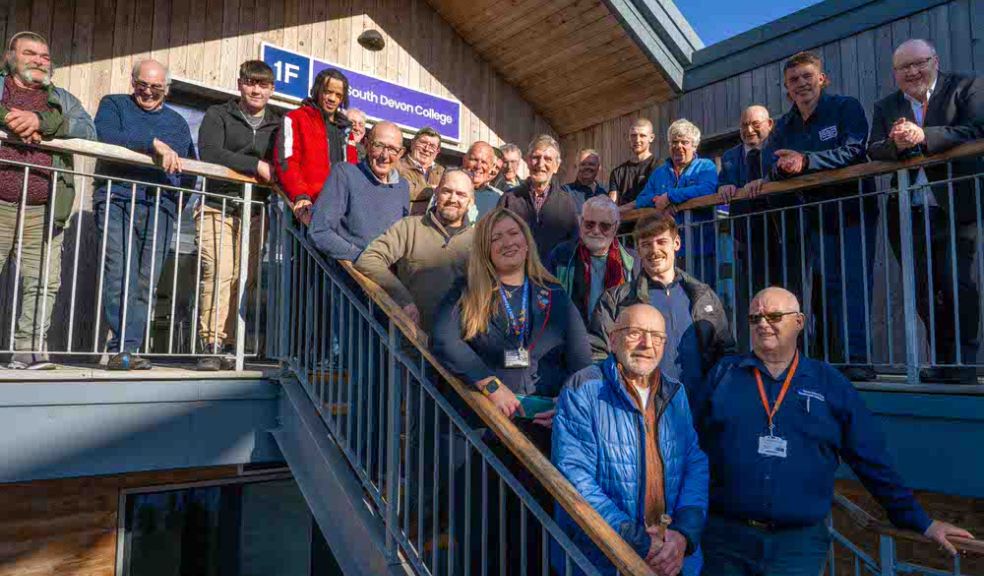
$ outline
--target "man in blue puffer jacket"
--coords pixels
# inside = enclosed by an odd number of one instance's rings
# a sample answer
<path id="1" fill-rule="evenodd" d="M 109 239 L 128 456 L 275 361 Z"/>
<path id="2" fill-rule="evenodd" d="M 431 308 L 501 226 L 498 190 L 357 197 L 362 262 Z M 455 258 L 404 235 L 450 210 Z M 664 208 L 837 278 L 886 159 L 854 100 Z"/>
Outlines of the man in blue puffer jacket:
<path id="1" fill-rule="evenodd" d="M 613 353 L 604 362 L 580 370 L 570 378 L 558 401 L 553 424 L 552 461 L 578 491 L 615 530 L 644 558 L 658 576 L 699 575 L 702 563 L 699 546 L 708 504 L 708 460 L 699 447 L 684 386 L 658 370 L 666 337 L 664 320 L 657 309 L 647 304 L 636 304 L 620 312 L 609 335 Z M 617 570 L 562 508 L 556 510 L 557 522 L 603 574 L 615 574 Z M 564 555 L 555 547 L 551 561 L 558 573 L 564 573 Z M 663 514 L 672 518 L 664 537 L 656 527 Z"/>

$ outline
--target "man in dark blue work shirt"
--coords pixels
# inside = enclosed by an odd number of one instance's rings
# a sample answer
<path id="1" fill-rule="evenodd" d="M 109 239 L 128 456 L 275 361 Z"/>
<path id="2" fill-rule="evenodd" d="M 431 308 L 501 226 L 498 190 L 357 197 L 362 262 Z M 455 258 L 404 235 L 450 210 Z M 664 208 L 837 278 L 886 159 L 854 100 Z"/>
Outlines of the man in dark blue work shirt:
<path id="1" fill-rule="evenodd" d="M 721 357 L 735 352 L 734 341 L 725 311 L 716 293 L 707 285 L 676 267 L 676 253 L 681 247 L 679 232 L 674 217 L 665 214 L 642 218 L 635 227 L 634 237 L 639 259 L 642 264 L 642 273 L 634 280 L 606 290 L 597 303 L 589 323 L 589 331 L 593 359 L 598 360 L 606 358 L 611 350 L 608 339 L 618 316 L 624 309 L 635 304 L 650 304 L 662 313 L 666 326 L 666 342 L 660 367 L 663 373 L 682 382 L 691 401 L 706 375 Z"/>
<path id="2" fill-rule="evenodd" d="M 706 574 L 727 575 L 816 576 L 824 564 L 831 537 L 824 521 L 831 509 L 835 473 L 842 458 L 881 505 L 896 526 L 922 533 L 955 554 L 947 536 L 971 537 L 968 532 L 944 522 L 931 520 L 893 469 L 880 430 L 851 383 L 829 364 L 799 355 L 796 341 L 805 321 L 794 294 L 776 286 L 759 292 L 751 302 L 749 320 L 753 353 L 724 358 L 709 375 L 699 398 L 696 418 L 701 444 L 709 459 L 711 474 L 709 519 L 703 536 Z"/>
<path id="3" fill-rule="evenodd" d="M 808 330 L 807 340 L 817 358 L 849 365 L 844 374 L 855 380 L 867 380 L 875 377 L 866 353 L 869 337 L 863 295 L 870 292 L 863 278 L 874 278 L 873 270 L 863 273 L 872 260 L 875 243 L 877 203 L 873 196 L 861 200 L 857 182 L 811 187 L 807 192 L 776 197 L 769 203 L 774 206 L 786 206 L 804 203 L 814 205 L 800 212 L 791 210 L 785 214 L 787 230 L 802 230 L 802 239 L 790 234 L 786 252 L 787 278 L 793 282 L 792 289 L 802 295 L 808 316 L 817 320 Z M 812 53 L 800 52 L 784 63 L 784 85 L 793 107 L 779 119 L 769 139 L 767 154 L 771 161 L 770 181 L 821 171 L 837 169 L 865 162 L 868 125 L 862 105 L 856 98 L 825 93 L 827 82 L 820 59 Z M 867 256 L 859 249 L 861 245 L 867 248 Z M 845 199 L 839 202 L 828 202 L 838 198 Z"/>

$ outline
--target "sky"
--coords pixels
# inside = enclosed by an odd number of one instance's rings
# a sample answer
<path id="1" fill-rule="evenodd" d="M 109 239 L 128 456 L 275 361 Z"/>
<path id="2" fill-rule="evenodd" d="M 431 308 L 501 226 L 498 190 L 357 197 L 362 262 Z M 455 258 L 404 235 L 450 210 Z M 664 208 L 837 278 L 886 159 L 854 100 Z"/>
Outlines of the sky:
<path id="1" fill-rule="evenodd" d="M 769 0 L 768 2 L 754 3 L 732 0 L 675 0 L 676 7 L 680 10 L 707 47 L 713 44 L 782 17 L 819 2 L 819 0 Z M 767 10 L 749 10 L 751 5 L 768 6 Z"/>

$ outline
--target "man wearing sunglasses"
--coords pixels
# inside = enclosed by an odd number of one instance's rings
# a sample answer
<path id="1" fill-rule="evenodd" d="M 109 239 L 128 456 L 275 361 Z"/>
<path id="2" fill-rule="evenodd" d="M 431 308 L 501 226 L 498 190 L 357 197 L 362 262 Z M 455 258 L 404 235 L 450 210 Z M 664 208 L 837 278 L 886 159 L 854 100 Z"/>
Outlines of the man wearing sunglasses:
<path id="1" fill-rule="evenodd" d="M 748 325 L 751 332 L 752 353 L 724 358 L 710 373 L 696 403 L 695 419 L 702 446 L 710 462 L 711 477 L 709 518 L 703 536 L 706 573 L 718 575 L 819 575 L 826 560 L 831 538 L 825 521 L 831 510 L 835 474 L 842 460 L 847 463 L 897 527 L 924 534 L 955 555 L 947 536 L 972 537 L 968 532 L 946 523 L 931 520 L 893 469 L 881 431 L 853 385 L 831 364 L 801 356 L 796 343 L 806 321 L 795 296 L 784 288 L 772 287 L 757 293 L 749 308 Z"/>
<path id="2" fill-rule="evenodd" d="M 720 358 L 736 350 L 726 313 L 718 297 L 710 287 L 675 266 L 676 253 L 682 246 L 675 219 L 667 213 L 643 218 L 637 224 L 633 234 L 642 268 L 641 274 L 634 280 L 605 291 L 592 313 L 589 329 L 593 356 L 597 360 L 607 356 L 611 346 L 608 336 L 615 321 L 622 310 L 635 304 L 649 304 L 657 308 L 665 319 L 667 340 L 661 366 L 664 373 L 682 382 L 691 398 L 705 376 Z"/>
<path id="3" fill-rule="evenodd" d="M 546 262 L 547 269 L 556 276 L 580 312 L 587 326 L 596 304 L 605 290 L 619 286 L 638 277 L 640 268 L 635 251 L 622 245 L 616 237 L 620 219 L 618 207 L 607 195 L 592 196 L 584 203 L 579 222 L 579 238 L 558 245 L 551 252 Z"/>

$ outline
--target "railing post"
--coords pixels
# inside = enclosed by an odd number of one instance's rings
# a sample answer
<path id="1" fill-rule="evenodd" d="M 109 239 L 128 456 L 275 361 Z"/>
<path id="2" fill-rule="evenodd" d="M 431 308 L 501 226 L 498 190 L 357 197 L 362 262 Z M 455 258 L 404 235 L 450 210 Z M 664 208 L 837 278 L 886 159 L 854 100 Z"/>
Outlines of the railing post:
<path id="1" fill-rule="evenodd" d="M 386 458 L 387 463 L 386 476 L 386 510 L 385 514 L 386 530 L 386 553 L 391 561 L 397 561 L 397 550 L 394 533 L 399 530 L 398 512 L 399 508 L 400 456 L 400 448 L 401 386 L 396 358 L 396 354 L 398 342 L 396 326 L 391 318 L 388 323 L 388 394 Z"/>
<path id="2" fill-rule="evenodd" d="M 283 199 L 278 198 L 277 203 L 279 254 L 281 273 L 279 301 L 279 310 L 280 318 L 278 334 L 279 340 L 278 352 L 282 361 L 289 361 L 289 335 L 293 328 L 289 325 L 290 311 L 294 297 L 292 292 L 293 288 L 291 284 L 292 268 L 291 254 L 293 245 L 293 240 L 288 231 L 290 217 L 287 213 L 287 207 Z"/>
<path id="3" fill-rule="evenodd" d="M 253 185 L 245 182 L 240 215 L 239 270 L 237 301 L 237 311 L 235 367 L 236 371 L 243 371 L 244 365 L 246 330 L 246 317 L 249 299 L 245 294 L 249 270 L 250 254 L 251 215 L 253 190 Z"/>
<path id="4" fill-rule="evenodd" d="M 919 367 L 920 363 L 917 327 L 918 316 L 916 304 L 916 296 L 911 202 L 909 174 L 907 169 L 897 171 L 899 220 L 903 299 L 905 322 L 905 349 L 907 380 L 908 384 L 919 384 Z"/>
<path id="5" fill-rule="evenodd" d="M 692 210 L 686 210 L 684 213 L 684 234 L 686 271 L 692 275 L 697 276 L 694 272 L 694 251 L 692 225 Z"/>
<path id="6" fill-rule="evenodd" d="M 879 560 L 880 576 L 894 576 L 896 571 L 895 560 L 895 543 L 893 537 L 889 535 L 883 534 L 879 538 Z"/>

